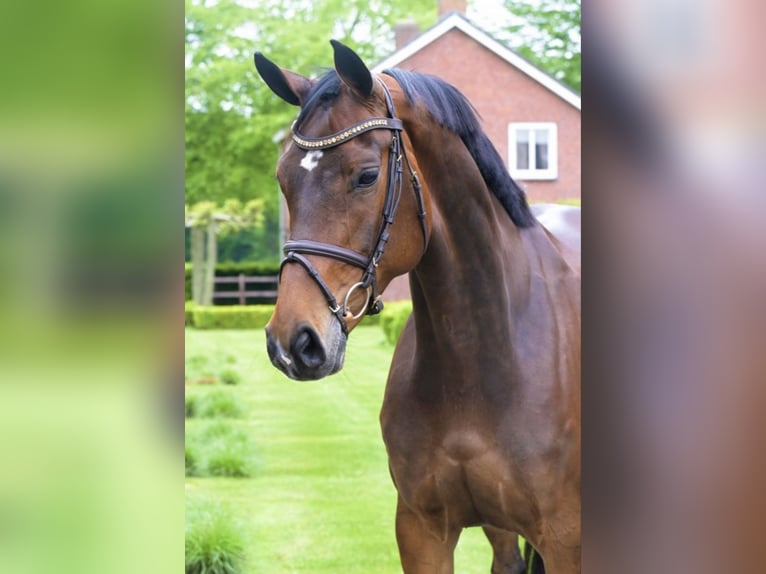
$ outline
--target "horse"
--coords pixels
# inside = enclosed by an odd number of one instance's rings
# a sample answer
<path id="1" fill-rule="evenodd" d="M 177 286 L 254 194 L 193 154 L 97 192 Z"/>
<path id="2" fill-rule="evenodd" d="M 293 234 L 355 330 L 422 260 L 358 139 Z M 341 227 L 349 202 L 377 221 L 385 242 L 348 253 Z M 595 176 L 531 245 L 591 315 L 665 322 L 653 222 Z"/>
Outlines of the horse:
<path id="1" fill-rule="evenodd" d="M 380 295 L 393 278 L 409 273 L 413 311 L 395 347 L 379 417 L 391 474 L 397 493 L 396 538 L 404 574 L 453 573 L 454 550 L 463 527 L 482 526 L 493 548 L 492 574 L 524 572 L 517 532 L 530 544 L 529 570 L 566 574 L 580 572 L 580 209 L 558 205 L 531 208 L 480 125 L 475 109 L 455 87 L 433 76 L 393 68 L 374 76 L 356 52 L 332 39 L 335 66 L 316 80 L 282 68 L 257 51 L 254 58 L 259 75 L 277 96 L 300 108 L 275 171 L 290 215 L 277 303 L 266 328 L 267 350 L 273 365 L 294 380 L 318 380 L 341 370 L 348 336 L 366 315 L 381 311 Z"/>

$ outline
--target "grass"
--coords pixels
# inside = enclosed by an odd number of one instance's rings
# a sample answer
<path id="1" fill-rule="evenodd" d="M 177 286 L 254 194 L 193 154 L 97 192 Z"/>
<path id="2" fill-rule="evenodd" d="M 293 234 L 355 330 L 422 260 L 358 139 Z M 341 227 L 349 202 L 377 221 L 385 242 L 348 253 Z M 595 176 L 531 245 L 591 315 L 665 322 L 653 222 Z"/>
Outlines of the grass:
<path id="1" fill-rule="evenodd" d="M 394 529 L 396 493 L 389 474 L 378 418 L 392 350 L 379 327 L 359 327 L 350 337 L 345 368 L 338 374 L 318 382 L 292 382 L 271 366 L 265 351 L 265 338 L 262 330 L 238 331 L 201 331 L 190 329 L 186 332 L 186 356 L 195 357 L 196 367 L 219 369 L 219 363 L 240 373 L 239 384 L 216 388 L 232 395 L 242 405 L 245 419 L 229 420 L 187 419 L 187 466 L 191 460 L 195 472 L 205 473 L 206 449 L 222 441 L 227 432 L 233 431 L 249 450 L 251 478 L 190 476 L 185 480 L 188 505 L 199 499 L 216 501 L 228 507 L 244 545 L 244 574 L 295 572 L 309 574 L 336 574 L 401 573 Z M 480 529 L 470 529 L 463 532 L 456 554 L 456 572 L 463 574 L 487 574 L 491 565 L 491 550 Z M 201 385 L 188 385 L 186 391 L 203 394 L 214 389 Z"/>
<path id="2" fill-rule="evenodd" d="M 185 414 L 186 418 L 241 418 L 244 414 L 244 409 L 240 399 L 228 389 L 195 389 L 187 387 L 185 398 Z"/>
<path id="3" fill-rule="evenodd" d="M 230 354 L 218 355 L 193 354 L 187 353 L 185 361 L 185 376 L 186 380 L 192 383 L 204 382 L 209 384 L 212 383 L 221 383 L 227 385 L 236 385 L 240 383 L 241 379 L 241 374 L 231 365 L 236 365 L 237 361 L 236 357 Z"/>
<path id="4" fill-rule="evenodd" d="M 229 389 L 216 389 L 202 394 L 199 407 L 199 416 L 205 418 L 240 418 L 244 413 L 243 408 L 237 397 L 231 393 Z"/>
<path id="5" fill-rule="evenodd" d="M 244 572 L 244 560 L 245 548 L 244 539 L 235 521 L 232 520 L 231 513 L 219 503 L 215 504 L 208 501 L 201 502 L 195 501 L 187 504 L 185 552 L 185 574 L 239 574 Z"/>
<path id="6" fill-rule="evenodd" d="M 241 478 L 253 476 L 254 472 L 254 449 L 251 438 L 246 429 L 236 427 L 229 421 L 217 421 L 194 424 L 190 424 L 187 420 L 187 428 L 185 449 L 186 471 L 186 476 L 221 476 Z"/>

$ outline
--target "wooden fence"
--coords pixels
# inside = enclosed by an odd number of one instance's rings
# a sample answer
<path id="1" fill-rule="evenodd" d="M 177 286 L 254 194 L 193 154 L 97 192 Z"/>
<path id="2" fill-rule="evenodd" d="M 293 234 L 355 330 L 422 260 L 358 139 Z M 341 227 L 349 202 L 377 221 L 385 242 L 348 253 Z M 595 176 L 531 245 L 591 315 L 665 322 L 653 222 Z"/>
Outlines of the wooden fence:
<path id="1" fill-rule="evenodd" d="M 278 284 L 278 276 L 246 276 L 242 273 L 237 276 L 225 277 L 221 277 L 215 276 L 214 281 L 215 285 L 227 284 L 236 284 L 238 288 L 235 290 L 214 290 L 213 295 L 213 300 L 220 299 L 238 299 L 239 305 L 245 305 L 248 298 L 271 299 L 273 303 L 276 299 L 277 295 L 276 285 Z M 249 288 L 252 283 L 254 286 Z"/>

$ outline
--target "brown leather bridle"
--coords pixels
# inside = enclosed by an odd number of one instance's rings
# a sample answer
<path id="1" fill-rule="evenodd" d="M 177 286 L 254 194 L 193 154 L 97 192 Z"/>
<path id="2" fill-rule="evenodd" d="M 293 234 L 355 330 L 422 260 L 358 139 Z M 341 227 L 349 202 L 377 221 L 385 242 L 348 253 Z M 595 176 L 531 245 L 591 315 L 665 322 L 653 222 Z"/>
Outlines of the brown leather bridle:
<path id="1" fill-rule="evenodd" d="M 428 236 L 425 207 L 420 182 L 411 164 L 401 140 L 402 122 L 396 116 L 393 102 L 389 90 L 382 81 L 378 80 L 384 91 L 388 117 L 369 118 L 338 132 L 322 138 L 311 138 L 300 135 L 293 124 L 292 139 L 297 147 L 307 150 L 319 150 L 335 147 L 365 132 L 376 129 L 388 129 L 393 133 L 389 156 L 386 192 L 382 214 L 382 220 L 375 245 L 368 256 L 343 247 L 311 240 L 287 240 L 283 247 L 284 257 L 281 263 L 280 274 L 286 263 L 298 263 L 304 268 L 323 293 L 333 314 L 339 321 L 344 334 L 348 334 L 346 319 L 358 319 L 364 314 L 373 315 L 379 313 L 383 307 L 377 285 L 376 270 L 384 254 L 391 226 L 401 198 L 402 184 L 402 159 L 407 164 L 416 198 L 418 213 L 424 240 L 424 253 L 427 247 Z M 331 291 L 316 269 L 304 255 L 315 255 L 332 258 L 363 270 L 361 279 L 349 289 L 342 305 L 338 304 Z M 367 290 L 367 297 L 361 310 L 355 314 L 349 310 L 349 301 L 352 294 L 357 289 Z"/>

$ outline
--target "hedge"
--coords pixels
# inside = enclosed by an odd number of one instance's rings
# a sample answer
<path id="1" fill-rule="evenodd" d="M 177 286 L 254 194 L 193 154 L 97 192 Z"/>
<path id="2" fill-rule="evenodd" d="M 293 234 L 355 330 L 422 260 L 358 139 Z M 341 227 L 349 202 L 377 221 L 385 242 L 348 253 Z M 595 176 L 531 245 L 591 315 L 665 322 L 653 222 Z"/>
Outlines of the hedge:
<path id="1" fill-rule="evenodd" d="M 280 262 L 221 262 L 216 265 L 216 276 L 235 276 L 241 273 L 250 276 L 264 276 L 275 275 L 279 274 Z"/>
<path id="2" fill-rule="evenodd" d="M 410 301 L 400 301 L 386 303 L 380 317 L 380 324 L 386 339 L 391 345 L 395 345 L 412 311 L 412 305 Z"/>
<path id="3" fill-rule="evenodd" d="M 194 320 L 193 313 L 197 305 L 192 301 L 185 301 L 185 326 L 194 326 Z"/>
<path id="4" fill-rule="evenodd" d="M 197 306 L 191 302 L 187 302 L 185 306 L 185 326 L 201 329 L 259 329 L 264 328 L 274 311 L 275 305 L 219 306 Z M 411 312 L 412 307 L 409 301 L 387 302 L 381 314 L 370 316 L 365 316 L 361 322 L 361 326 L 369 326 L 380 325 L 384 332 L 389 343 L 395 344 Z"/>
<path id="5" fill-rule="evenodd" d="M 380 325 L 380 321 L 382 313 L 374 315 L 365 315 L 359 324 L 362 326 L 371 326 Z M 385 311 L 385 304 L 384 306 L 384 313 Z"/>
<path id="6" fill-rule="evenodd" d="M 198 329 L 260 329 L 264 328 L 274 311 L 274 305 L 249 305 L 247 306 L 197 306 L 192 309 L 193 326 Z"/>

